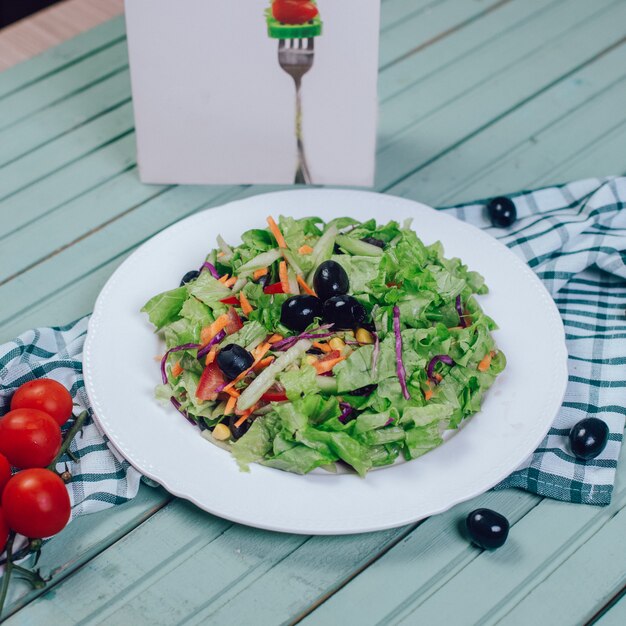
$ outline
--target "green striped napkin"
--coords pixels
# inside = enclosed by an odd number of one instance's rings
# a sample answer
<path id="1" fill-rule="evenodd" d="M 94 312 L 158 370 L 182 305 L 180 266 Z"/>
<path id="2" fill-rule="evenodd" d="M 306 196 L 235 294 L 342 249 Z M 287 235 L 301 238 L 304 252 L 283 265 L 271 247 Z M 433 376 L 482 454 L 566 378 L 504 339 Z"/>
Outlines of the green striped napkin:
<path id="1" fill-rule="evenodd" d="M 491 229 L 485 213 L 485 201 L 443 209 L 486 230 L 506 244 L 535 270 L 557 302 L 565 324 L 569 354 L 569 383 L 562 408 L 541 445 L 526 462 L 496 488 L 519 487 L 547 497 L 568 501 L 604 505 L 610 502 L 626 415 L 624 366 L 626 358 L 626 178 L 586 180 L 511 196 L 516 205 L 519 220 L 508 229 Z M 70 389 L 80 410 L 89 406 L 84 388 L 81 358 L 88 317 L 63 327 L 35 329 L 0 347 L 0 414 L 7 411 L 11 394 L 24 381 L 45 376 L 56 379 Z M 122 459 L 92 421 L 88 421 L 81 436 L 76 438 L 70 449 L 79 460 L 62 459 L 58 467 L 61 472 L 67 465 L 74 477 L 69 484 L 74 517 L 127 501 L 136 495 L 141 477 L 135 469 Z M 611 431 L 609 444 L 599 457 L 585 463 L 575 459 L 568 448 L 567 433 L 576 422 L 590 414 L 607 421 Z"/>

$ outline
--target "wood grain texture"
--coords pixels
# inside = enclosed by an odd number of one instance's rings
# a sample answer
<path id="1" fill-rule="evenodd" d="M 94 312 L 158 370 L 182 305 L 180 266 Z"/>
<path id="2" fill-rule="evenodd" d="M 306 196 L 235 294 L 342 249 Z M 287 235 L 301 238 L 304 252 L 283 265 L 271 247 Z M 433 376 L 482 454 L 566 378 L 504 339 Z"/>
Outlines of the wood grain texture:
<path id="1" fill-rule="evenodd" d="M 7 69 L 89 29 L 122 13 L 124 0 L 65 0 L 0 30 L 0 71 Z"/>
<path id="2" fill-rule="evenodd" d="M 182 501 L 142 486 L 139 498 L 128 505 L 79 520 L 47 545 L 42 566 L 56 575 L 45 593 L 14 587 L 9 624 L 70 623 L 143 624 L 180 623 L 276 624 L 298 621 L 323 623 L 542 623 L 541 617 L 562 611 L 562 601 L 572 603 L 554 623 L 578 623 L 598 613 L 624 585 L 623 536 L 626 472 L 622 461 L 613 505 L 604 509 L 554 503 L 520 491 L 491 492 L 413 527 L 353 537 L 298 537 L 255 531 L 219 520 Z M 383 0 L 380 87 L 381 105 L 378 189 L 440 205 L 588 175 L 626 172 L 626 112 L 621 105 L 626 95 L 626 4 L 617 0 L 546 0 L 540 3 L 510 0 Z M 121 261 L 148 237 L 185 216 L 229 200 L 269 190 L 255 187 L 174 187 L 141 185 L 137 178 L 123 21 L 119 17 L 0 75 L 0 342 L 32 326 L 66 322 L 90 311 L 98 291 Z M 477 505 L 500 509 L 514 524 L 510 542 L 499 552 L 487 555 L 469 545 L 457 528 L 466 513 Z M 600 620 L 618 619 L 624 613 L 618 602 Z"/>

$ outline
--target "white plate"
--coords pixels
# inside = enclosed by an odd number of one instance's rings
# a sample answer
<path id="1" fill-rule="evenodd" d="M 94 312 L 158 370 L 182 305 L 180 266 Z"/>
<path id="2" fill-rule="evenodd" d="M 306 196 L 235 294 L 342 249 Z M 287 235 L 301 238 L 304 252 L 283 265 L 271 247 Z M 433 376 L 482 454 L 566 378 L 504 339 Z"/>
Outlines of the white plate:
<path id="1" fill-rule="evenodd" d="M 277 531 L 312 534 L 358 533 L 400 526 L 443 511 L 460 502 L 479 495 L 502 480 L 533 452 L 548 430 L 564 396 L 567 377 L 564 331 L 556 306 L 535 274 L 504 246 L 480 230 L 424 205 L 392 196 L 342 190 L 300 190 L 256 196 L 191 216 L 154 236 L 125 261 L 102 290 L 91 319 L 84 354 L 85 385 L 99 425 L 124 457 L 145 475 L 162 484 L 169 492 L 187 499 L 213 514 L 244 524 Z M 483 409 L 443 445 L 416 460 L 369 473 L 364 480 L 355 475 L 318 473 L 300 476 L 253 464 L 250 473 L 240 472 L 230 454 L 209 443 L 172 408 L 162 408 L 153 397 L 153 388 L 160 382 L 159 365 L 154 356 L 163 353 L 163 344 L 139 310 L 151 296 L 176 286 L 185 272 L 200 265 L 220 232 L 228 242 L 238 243 L 242 232 L 253 227 L 263 228 L 268 214 L 331 218 L 347 215 L 362 219 L 375 218 L 380 222 L 413 218 L 413 227 L 427 244 L 441 239 L 447 256 L 456 256 L 484 275 L 491 292 L 479 300 L 488 314 L 500 324 L 495 339 L 508 358 L 508 366 L 487 395 Z"/>

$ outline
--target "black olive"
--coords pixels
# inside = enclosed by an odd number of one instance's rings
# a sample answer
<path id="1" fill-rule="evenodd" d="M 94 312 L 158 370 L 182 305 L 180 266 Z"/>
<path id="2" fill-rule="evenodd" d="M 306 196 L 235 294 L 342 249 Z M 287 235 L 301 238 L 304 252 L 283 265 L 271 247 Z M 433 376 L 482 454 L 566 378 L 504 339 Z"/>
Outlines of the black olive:
<path id="1" fill-rule="evenodd" d="M 338 263 L 331 260 L 327 260 L 320 264 L 316 270 L 313 280 L 313 287 L 319 298 L 323 301 L 335 296 L 347 294 L 349 287 L 349 281 L 348 276 L 344 268 Z"/>
<path id="2" fill-rule="evenodd" d="M 578 459 L 587 460 L 597 457 L 605 448 L 608 441 L 609 429 L 607 424 L 600 419 L 591 417 L 579 421 L 571 430 L 569 434 L 570 445 L 573 453 Z"/>
<path id="3" fill-rule="evenodd" d="M 230 380 L 235 378 L 253 364 L 254 358 L 250 352 L 236 344 L 230 344 L 220 350 L 217 356 L 217 364 L 225 376 Z"/>
<path id="4" fill-rule="evenodd" d="M 505 228 L 510 226 L 517 220 L 517 214 L 515 205 L 508 197 L 496 197 L 489 201 L 487 205 L 487 210 L 489 218 L 493 226 L 496 227 Z"/>
<path id="5" fill-rule="evenodd" d="M 371 395 L 375 391 L 378 386 L 377 384 L 371 384 L 354 390 L 350 392 L 349 391 L 350 395 L 359 396 L 363 396 L 363 397 Z"/>
<path id="6" fill-rule="evenodd" d="M 371 245 L 373 245 L 382 249 L 384 249 L 386 243 L 379 239 L 372 237 L 365 237 L 360 240 Z"/>
<path id="7" fill-rule="evenodd" d="M 333 254 L 338 255 L 344 254 L 340 247 L 339 248 L 338 244 L 334 244 L 333 250 Z"/>
<path id="8" fill-rule="evenodd" d="M 291 330 L 301 332 L 305 330 L 315 319 L 322 317 L 322 303 L 320 299 L 316 297 L 308 295 L 299 295 L 290 297 L 283 303 L 281 311 L 281 323 Z"/>
<path id="9" fill-rule="evenodd" d="M 252 423 L 251 418 L 245 421 L 239 426 L 235 426 L 236 422 L 240 419 L 240 416 L 233 414 L 228 417 L 228 426 L 234 439 L 236 440 L 242 437 L 249 429 Z"/>
<path id="10" fill-rule="evenodd" d="M 351 329 L 361 324 L 366 316 L 366 311 L 363 305 L 351 296 L 342 295 L 330 298 L 324 303 L 323 312 L 323 323 L 328 324 L 333 323 L 335 329 Z"/>
<path id="11" fill-rule="evenodd" d="M 180 284 L 180 286 L 182 286 L 193 280 L 195 280 L 200 274 L 200 272 L 196 270 L 192 270 L 188 272 L 182 277 Z"/>
<path id="12" fill-rule="evenodd" d="M 483 508 L 472 511 L 466 518 L 466 528 L 471 539 L 475 544 L 484 549 L 495 549 L 500 547 L 505 543 L 508 536 L 510 526 L 508 520 L 502 515 L 490 509 Z"/>
<path id="13" fill-rule="evenodd" d="M 307 351 L 307 354 L 316 355 L 320 355 L 325 353 L 321 350 L 322 349 L 317 348 L 312 348 Z"/>

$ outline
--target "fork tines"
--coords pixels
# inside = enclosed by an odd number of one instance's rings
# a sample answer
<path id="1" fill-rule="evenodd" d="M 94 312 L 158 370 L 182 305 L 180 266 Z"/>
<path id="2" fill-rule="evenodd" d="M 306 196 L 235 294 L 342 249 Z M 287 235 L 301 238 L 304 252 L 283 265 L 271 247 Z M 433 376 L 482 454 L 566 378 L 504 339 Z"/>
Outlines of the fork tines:
<path id="1" fill-rule="evenodd" d="M 314 51 L 314 37 L 309 38 L 287 39 L 283 39 L 279 40 L 279 50 L 303 50 Z"/>

